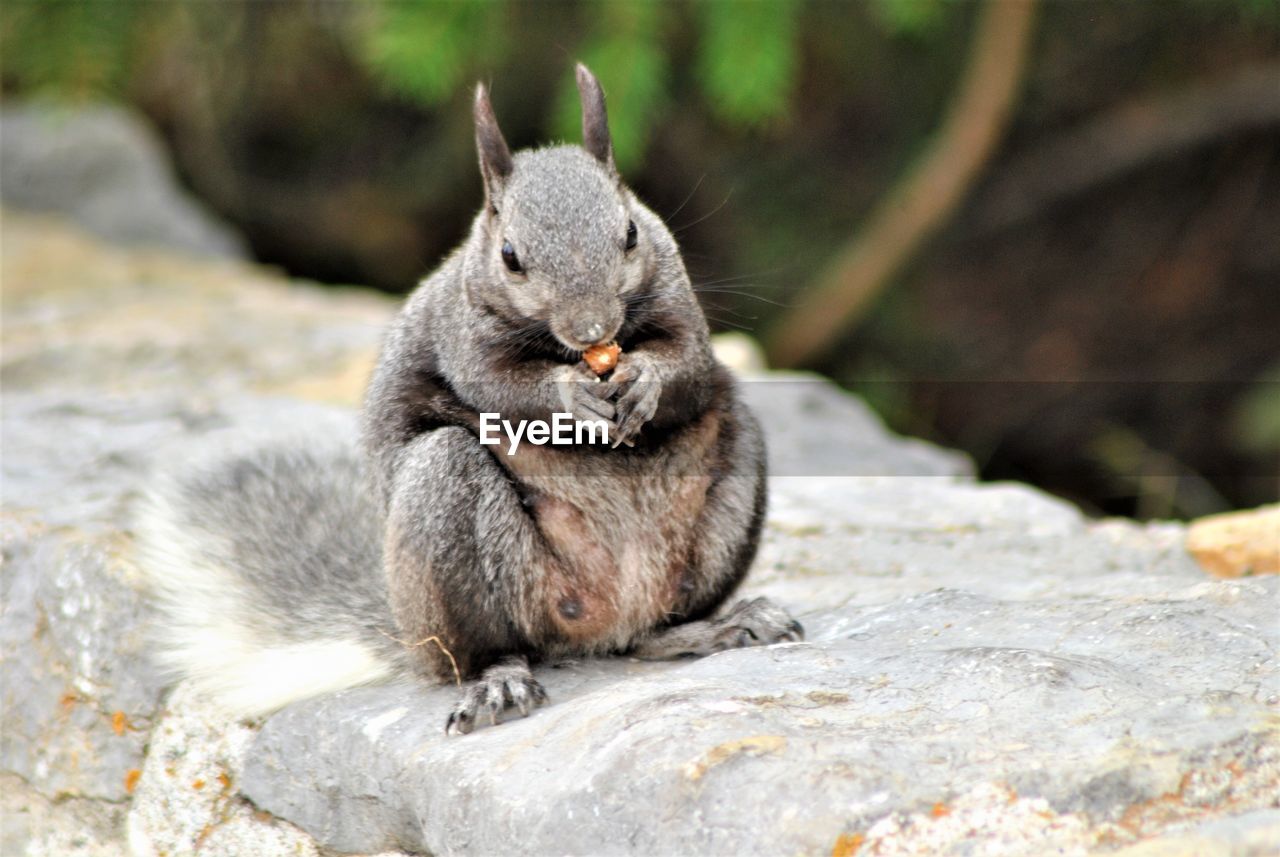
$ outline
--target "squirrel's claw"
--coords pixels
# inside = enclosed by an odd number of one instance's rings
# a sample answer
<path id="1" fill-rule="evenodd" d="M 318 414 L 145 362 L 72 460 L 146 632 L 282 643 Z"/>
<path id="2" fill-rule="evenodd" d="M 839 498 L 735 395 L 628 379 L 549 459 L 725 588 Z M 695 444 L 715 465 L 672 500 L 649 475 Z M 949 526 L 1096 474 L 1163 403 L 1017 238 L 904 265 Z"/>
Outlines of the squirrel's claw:
<path id="1" fill-rule="evenodd" d="M 561 407 L 578 421 L 603 421 L 607 424 L 609 437 L 615 437 L 618 429 L 616 421 L 616 405 L 611 399 L 612 392 L 616 392 L 617 385 L 600 381 L 580 364 L 563 371 L 557 380 Z"/>
<path id="2" fill-rule="evenodd" d="M 615 447 L 621 443 L 631 446 L 645 424 L 649 422 L 655 414 L 661 397 L 662 385 L 659 375 L 652 366 L 648 355 L 633 352 L 623 354 L 609 381 L 620 391 L 614 403 L 616 411 L 614 419 L 618 427 L 613 446 Z"/>
<path id="3" fill-rule="evenodd" d="M 609 422 L 613 422 L 616 415 L 616 406 L 610 402 L 603 399 L 596 399 L 590 396 L 580 395 L 575 400 L 572 413 L 578 420 L 587 419 L 595 420 L 602 419 Z"/>
<path id="4" fill-rule="evenodd" d="M 504 711 L 510 708 L 516 708 L 524 717 L 533 709 L 546 703 L 548 698 L 544 688 L 532 675 L 526 657 L 513 656 L 503 659 L 483 672 L 480 678 L 466 687 L 448 717 L 445 728 L 447 735 L 469 734 L 483 715 L 492 726 L 498 724 Z"/>
<path id="5" fill-rule="evenodd" d="M 628 442 L 638 436 L 643 426 L 651 420 L 656 412 L 661 392 L 659 385 L 641 378 L 631 384 L 627 391 L 617 398 L 615 420 L 618 426 L 617 442 Z"/>
<path id="6" fill-rule="evenodd" d="M 738 643 L 727 647 L 731 648 L 778 643 L 804 641 L 804 627 L 785 610 L 763 596 L 753 599 L 740 601 L 716 621 L 722 628 L 725 639 L 736 636 Z M 745 635 L 734 635 L 734 630 L 746 632 Z"/>
<path id="7" fill-rule="evenodd" d="M 740 601 L 720 616 L 675 626 L 656 633 L 633 648 L 632 655 L 647 659 L 663 659 L 688 656 L 700 656 L 731 649 L 803 641 L 805 629 L 786 610 L 763 596 L 753 599 Z"/>

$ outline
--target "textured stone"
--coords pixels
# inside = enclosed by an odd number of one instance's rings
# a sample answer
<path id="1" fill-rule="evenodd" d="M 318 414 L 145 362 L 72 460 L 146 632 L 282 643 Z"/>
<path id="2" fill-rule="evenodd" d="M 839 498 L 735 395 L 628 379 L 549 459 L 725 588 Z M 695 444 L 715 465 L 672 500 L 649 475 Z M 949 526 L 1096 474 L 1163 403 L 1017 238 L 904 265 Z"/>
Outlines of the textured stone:
<path id="1" fill-rule="evenodd" d="M 190 699 L 191 694 L 180 688 L 168 700 L 166 713 L 151 734 L 149 753 L 129 814 L 127 825 L 129 848 L 136 855 L 174 855 L 196 850 L 205 857 L 236 857 L 244 854 L 313 857 L 318 853 L 314 841 L 291 825 L 257 813 L 237 795 L 237 777 L 245 752 L 254 737 L 254 730 L 243 724 L 229 722 Z"/>
<path id="2" fill-rule="evenodd" d="M 65 798 L 55 801 L 45 797 L 19 777 L 11 774 L 0 774 L 0 854 L 30 857 L 124 857 L 126 850 L 121 837 L 127 808 L 125 804 L 94 799 Z"/>
<path id="3" fill-rule="evenodd" d="M 942 476 L 971 477 L 974 471 L 972 463 L 964 454 L 943 449 L 920 440 L 897 436 L 886 430 L 882 421 L 867 405 L 818 375 L 796 372 L 773 372 L 765 374 L 747 374 L 740 386 L 745 399 L 758 415 L 768 438 L 770 474 L 778 476 Z"/>
<path id="4" fill-rule="evenodd" d="M 235 262 L 196 262 L 169 252 L 111 247 L 50 220 L 5 211 L 0 241 L 0 277 L 3 281 L 4 354 L 0 363 L 0 378 L 6 391 L 27 390 L 73 398 L 69 411 L 103 398 L 164 391 L 180 397 L 189 411 L 214 410 L 225 397 L 250 393 L 308 398 L 348 405 L 359 403 L 384 327 L 394 313 L 394 301 L 371 293 L 287 283 L 263 269 Z"/>
<path id="5" fill-rule="evenodd" d="M 85 798 L 64 798 L 54 801 L 41 794 L 20 778 L 11 774 L 0 774 L 0 854 L 13 857 L 125 857 L 127 852 L 122 836 L 127 808 L 125 804 Z"/>
<path id="6" fill-rule="evenodd" d="M 1253 510 L 1215 515 L 1197 520 L 1189 526 L 1187 536 L 1187 548 L 1208 572 L 1219 577 L 1234 577 L 1280 573 L 1280 505 L 1272 505 Z"/>
<path id="7" fill-rule="evenodd" d="M 1236 816 L 1204 822 L 1191 829 L 1163 836 L 1113 852 L 1114 857 L 1272 857 L 1280 852 L 1280 809 L 1262 809 Z"/>
<path id="8" fill-rule="evenodd" d="M 128 798 L 127 777 L 139 768 L 164 683 L 147 658 L 148 607 L 138 589 L 129 536 L 129 505 L 158 450 L 168 441 L 177 445 L 229 425 L 245 429 L 287 426 L 308 415 L 308 403 L 245 393 L 302 394 L 353 404 L 360 396 L 350 367 L 368 367 L 393 302 L 373 296 L 284 286 L 258 269 L 235 263 L 197 263 L 163 252 L 112 248 L 48 220 L 6 213 L 0 239 L 4 308 L 0 437 L 4 503 L 0 521 L 0 711 L 0 769 L 15 773 L 45 797 L 84 796 L 116 801 Z"/>
<path id="9" fill-rule="evenodd" d="M 4 558 L 0 582 L 0 698 L 5 724 L 0 733 L 0 767 L 22 776 L 46 795 L 79 795 L 118 800 L 126 797 L 125 779 L 130 769 L 138 768 L 162 684 L 147 660 L 146 620 L 149 614 L 128 556 L 123 511 L 155 442 L 179 423 L 99 402 L 79 402 L 52 394 L 6 393 L 0 421 L 5 509 L 0 517 L 0 537 Z"/>
<path id="10" fill-rule="evenodd" d="M 127 569 L 109 551 L 106 538 L 97 540 L 33 519 L 6 514 L 0 520 L 0 537 L 4 546 L 4 573 L 0 581 L 4 610 L 0 618 L 0 701 L 5 715 L 0 741 L 0 769 L 20 774 L 49 796 L 63 794 L 114 799 L 126 798 L 127 771 L 140 765 L 150 723 L 162 684 L 146 661 L 145 608 Z"/>
<path id="11" fill-rule="evenodd" d="M 0 703 L 4 716 L 0 737 L 0 770 L 16 772 L 47 797 L 70 795 L 122 800 L 128 797 L 127 777 L 142 766 L 144 749 L 165 682 L 148 658 L 150 609 L 131 558 L 129 506 L 156 455 L 170 442 L 175 456 L 193 439 L 232 425 L 244 432 L 283 430 L 300 419 L 321 425 L 334 410 L 306 402 L 228 397 L 215 407 L 192 405 L 171 394 L 94 399 L 50 390 L 5 393 L 0 421 L 4 499 L 0 523 L 3 564 L 0 575 Z"/>
<path id="12" fill-rule="evenodd" d="M 545 667 L 538 672 L 554 703 L 527 718 L 450 741 L 441 730 L 452 689 L 368 688 L 294 706 L 266 721 L 244 773 L 244 791 L 256 804 L 297 822 L 329 846 L 351 850 L 397 846 L 443 854 L 520 850 L 574 854 L 827 852 L 843 836 L 868 835 L 886 816 L 944 804 L 984 784 L 997 784 L 1077 819 L 1089 836 L 1135 837 L 1123 824 L 1168 794 L 1200 814 L 1274 805 L 1280 790 L 1277 690 L 1275 609 L 1280 581 L 1172 586 L 1163 596 L 1005 600 L 952 590 L 936 590 L 870 607 L 791 602 L 805 615 L 809 642 L 725 653 L 683 664 L 644 664 L 618 660 Z M 1055 841 L 1010 820 L 1031 852 Z M 1188 794 L 1195 778 L 1225 780 L 1218 793 Z M 1258 778 L 1233 794 L 1235 770 Z M 1006 823 L 1004 800 L 984 809 Z"/>
<path id="13" fill-rule="evenodd" d="M 772 479 L 767 537 L 752 576 L 754 584 L 782 602 L 833 604 L 879 602 L 944 586 L 1007 599 L 1158 595 L 1173 586 L 1188 585 L 1205 579 L 1183 548 L 1184 528 L 1171 524 L 1136 525 L 1121 521 L 1089 522 L 1074 506 L 1025 486 L 1010 483 L 979 485 L 935 477 L 880 477 L 815 478 L 781 477 Z"/>
<path id="14" fill-rule="evenodd" d="M 5 176 L 0 188 L 0 198 L 7 206 L 64 215 L 88 230 L 113 242 L 164 246 L 204 256 L 240 258 L 247 254 L 243 239 L 179 188 L 158 136 L 141 117 L 124 108 L 105 104 L 71 108 L 32 103 L 0 108 L 0 171 Z"/>
<path id="15" fill-rule="evenodd" d="M 1094 839 L 1087 819 L 1079 813 L 1057 813 L 1044 798 L 1025 798 L 1006 786 L 983 784 L 949 802 L 938 802 L 921 812 L 895 812 L 879 820 L 864 834 L 844 834 L 846 844 L 862 843 L 868 853 L 883 857 L 928 857 L 939 854 L 987 855 L 1032 854 L 1083 855 Z"/>

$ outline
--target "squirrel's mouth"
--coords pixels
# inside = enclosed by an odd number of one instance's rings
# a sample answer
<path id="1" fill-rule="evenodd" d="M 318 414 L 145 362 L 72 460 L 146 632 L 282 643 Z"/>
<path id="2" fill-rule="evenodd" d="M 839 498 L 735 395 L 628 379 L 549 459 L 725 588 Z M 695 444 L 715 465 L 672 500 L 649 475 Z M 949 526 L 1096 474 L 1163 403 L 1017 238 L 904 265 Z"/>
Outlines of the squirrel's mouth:
<path id="1" fill-rule="evenodd" d="M 588 330 L 582 331 L 577 335 L 570 331 L 561 331 L 554 324 L 550 330 L 557 341 L 577 357 L 581 356 L 582 352 L 594 347 L 607 344 L 616 341 L 623 324 L 619 322 L 607 325 L 597 324 Z"/>

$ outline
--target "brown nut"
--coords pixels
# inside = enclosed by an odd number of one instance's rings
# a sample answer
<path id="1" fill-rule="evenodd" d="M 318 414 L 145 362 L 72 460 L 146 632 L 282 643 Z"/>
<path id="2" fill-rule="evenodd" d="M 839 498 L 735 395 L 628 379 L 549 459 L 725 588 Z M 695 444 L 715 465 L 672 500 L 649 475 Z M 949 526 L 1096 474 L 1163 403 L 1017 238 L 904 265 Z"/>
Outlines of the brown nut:
<path id="1" fill-rule="evenodd" d="M 621 349 L 615 341 L 607 344 L 593 346 L 583 351 L 583 358 L 591 370 L 598 375 L 602 375 L 614 368 L 617 364 Z"/>

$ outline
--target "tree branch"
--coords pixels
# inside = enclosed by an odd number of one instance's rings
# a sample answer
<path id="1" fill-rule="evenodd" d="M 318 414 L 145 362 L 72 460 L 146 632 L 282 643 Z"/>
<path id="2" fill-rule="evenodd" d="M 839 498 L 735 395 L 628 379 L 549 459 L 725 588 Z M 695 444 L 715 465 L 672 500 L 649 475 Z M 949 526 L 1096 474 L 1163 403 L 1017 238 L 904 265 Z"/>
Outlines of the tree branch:
<path id="1" fill-rule="evenodd" d="M 875 209 L 863 227 L 821 276 L 803 304 L 783 318 L 766 341 L 766 349 L 774 366 L 795 366 L 809 361 L 830 347 L 845 327 L 860 314 L 918 248 L 943 224 L 965 195 L 989 157 L 1007 125 L 1023 75 L 1035 16 L 1036 0 L 987 0 L 979 15 L 964 76 L 942 126 L 924 155 Z"/>

